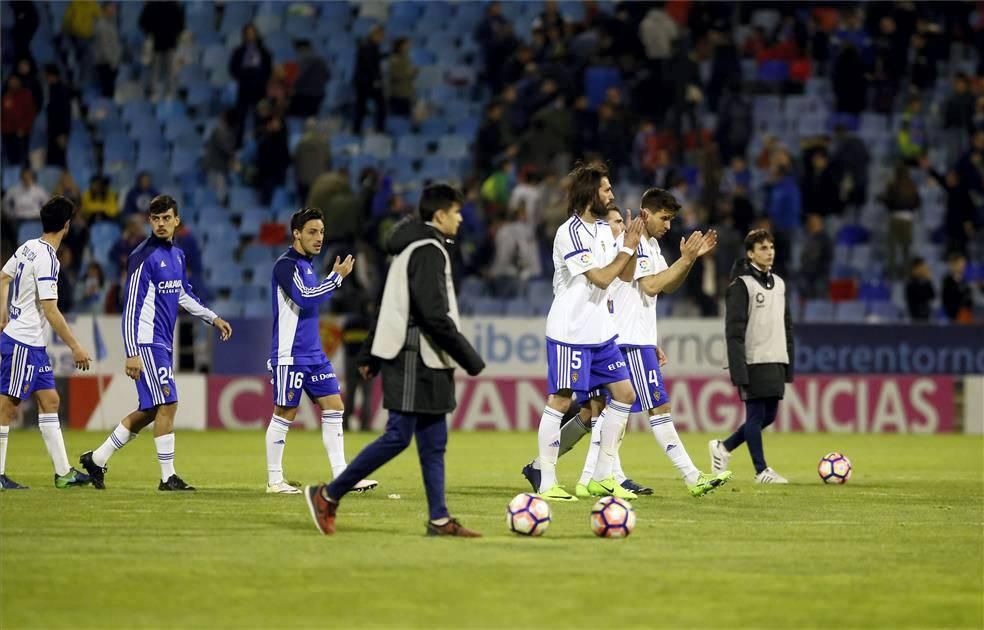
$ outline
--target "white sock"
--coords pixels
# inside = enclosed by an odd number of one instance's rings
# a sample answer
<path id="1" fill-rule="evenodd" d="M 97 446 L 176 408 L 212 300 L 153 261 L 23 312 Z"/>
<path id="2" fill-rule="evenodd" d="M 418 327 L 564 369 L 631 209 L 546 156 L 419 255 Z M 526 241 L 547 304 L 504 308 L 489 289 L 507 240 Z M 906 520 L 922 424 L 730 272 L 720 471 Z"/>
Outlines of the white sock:
<path id="1" fill-rule="evenodd" d="M 343 411 L 324 410 L 321 415 L 322 425 L 322 439 L 332 470 L 333 478 L 337 478 L 345 470 L 346 466 L 344 447 L 343 418 Z"/>
<path id="2" fill-rule="evenodd" d="M 268 484 L 272 485 L 284 481 L 282 463 L 286 437 L 292 422 L 273 414 L 266 433 L 266 445 Z"/>
<path id="3" fill-rule="evenodd" d="M 38 413 L 38 424 L 56 474 L 60 476 L 67 474 L 70 470 L 59 419 L 58 413 Z"/>
<path id="4" fill-rule="evenodd" d="M 607 406 L 605 412 L 605 418 L 601 428 L 601 444 L 597 463 L 592 478 L 596 481 L 601 482 L 613 477 L 614 459 L 618 452 L 618 447 L 627 423 L 628 415 L 631 410 L 631 405 L 617 402 L 613 400 Z"/>
<path id="5" fill-rule="evenodd" d="M 154 438 L 159 463 L 161 468 L 161 473 L 162 481 L 167 481 L 171 476 L 176 474 L 174 465 L 175 447 L 175 433 L 171 433 Z"/>
<path id="6" fill-rule="evenodd" d="M 130 441 L 136 438 L 138 434 L 130 432 L 121 422 L 110 434 L 101 446 L 94 451 L 92 457 L 93 461 L 97 466 L 104 467 L 112 455 Z"/>
<path id="7" fill-rule="evenodd" d="M 601 426 L 605 418 L 605 413 L 603 410 L 601 416 L 592 418 L 592 426 L 589 445 L 583 469 L 578 484 L 586 486 L 590 481 L 594 472 L 596 465 L 601 442 Z"/>
<path id="8" fill-rule="evenodd" d="M 627 477 L 624 472 L 621 465 L 620 458 L 620 454 L 617 452 L 613 460 L 613 473 L 616 482 L 620 484 L 627 479 Z"/>
<path id="9" fill-rule="evenodd" d="M 541 418 L 538 430 L 538 443 L 541 478 L 540 491 L 545 492 L 557 484 L 556 467 L 560 444 L 560 428 L 563 414 L 551 408 L 546 407 Z"/>
<path id="10" fill-rule="evenodd" d="M 672 421 L 671 413 L 651 416 L 650 421 L 651 429 L 661 448 L 681 474 L 688 485 L 696 483 L 700 473 L 693 463 L 680 439 Z"/>
<path id="11" fill-rule="evenodd" d="M 9 426 L 0 426 L 0 475 L 5 474 L 6 457 L 9 431 Z"/>

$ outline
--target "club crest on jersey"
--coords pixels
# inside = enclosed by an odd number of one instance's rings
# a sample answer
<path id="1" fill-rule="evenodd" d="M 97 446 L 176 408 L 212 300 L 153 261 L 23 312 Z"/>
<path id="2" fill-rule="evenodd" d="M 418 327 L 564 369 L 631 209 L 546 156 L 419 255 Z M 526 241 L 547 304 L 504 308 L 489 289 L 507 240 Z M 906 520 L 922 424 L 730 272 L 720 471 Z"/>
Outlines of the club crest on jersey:
<path id="1" fill-rule="evenodd" d="M 580 260 L 581 264 L 586 265 L 591 264 L 593 261 L 592 257 L 590 253 L 585 253 L 580 256 L 579 260 Z"/>
<path id="2" fill-rule="evenodd" d="M 288 401 L 292 401 L 294 397 L 294 393 L 293 391 L 289 391 L 287 394 L 287 397 Z"/>
<path id="3" fill-rule="evenodd" d="M 653 400 L 658 402 L 660 400 L 661 396 L 659 390 L 654 390 L 653 393 Z"/>
<path id="4" fill-rule="evenodd" d="M 165 397 L 169 397 L 171 393 L 170 387 L 167 385 L 163 385 L 162 387 L 162 391 Z"/>
<path id="5" fill-rule="evenodd" d="M 640 259 L 637 261 L 641 271 L 649 271 L 650 267 L 650 263 L 648 259 Z"/>
<path id="6" fill-rule="evenodd" d="M 27 394 L 29 390 L 29 384 L 27 383 L 25 383 L 22 390 L 24 394 Z"/>
<path id="7" fill-rule="evenodd" d="M 577 372 L 573 372 L 575 373 L 572 373 L 571 378 L 572 383 L 577 383 L 577 382 L 579 378 L 579 374 Z"/>

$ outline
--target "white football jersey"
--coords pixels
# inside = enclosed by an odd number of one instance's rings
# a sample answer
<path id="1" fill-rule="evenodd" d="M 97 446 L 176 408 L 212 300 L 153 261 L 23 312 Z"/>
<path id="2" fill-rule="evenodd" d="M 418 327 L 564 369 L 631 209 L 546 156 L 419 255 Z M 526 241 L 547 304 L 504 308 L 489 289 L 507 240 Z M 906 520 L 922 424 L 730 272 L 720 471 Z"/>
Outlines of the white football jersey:
<path id="1" fill-rule="evenodd" d="M 656 308 L 657 296 L 650 297 L 646 295 L 638 281 L 644 277 L 654 275 L 668 268 L 656 238 L 640 240 L 637 250 L 637 259 L 633 282 L 629 283 L 617 279 L 612 283 L 610 290 L 614 304 L 613 313 L 620 346 L 654 347 L 658 345 Z M 621 248 L 624 235 L 619 237 L 617 246 Z"/>
<path id="2" fill-rule="evenodd" d="M 612 262 L 619 252 L 611 229 L 607 222 L 599 220 L 589 225 L 576 216 L 571 216 L 558 230 L 554 240 L 553 255 L 554 272 L 553 283 L 554 299 L 547 318 L 546 335 L 551 340 L 567 344 L 588 346 L 604 344 L 616 337 L 616 329 L 611 316 L 608 291 L 589 282 L 584 273 L 592 269 L 603 268 Z"/>
<path id="3" fill-rule="evenodd" d="M 13 278 L 8 306 L 9 322 L 3 330 L 4 334 L 25 345 L 43 349 L 46 343 L 48 323 L 41 308 L 41 300 L 58 300 L 58 275 L 60 266 L 54 248 L 39 238 L 30 240 L 21 245 L 3 267 L 2 272 Z"/>

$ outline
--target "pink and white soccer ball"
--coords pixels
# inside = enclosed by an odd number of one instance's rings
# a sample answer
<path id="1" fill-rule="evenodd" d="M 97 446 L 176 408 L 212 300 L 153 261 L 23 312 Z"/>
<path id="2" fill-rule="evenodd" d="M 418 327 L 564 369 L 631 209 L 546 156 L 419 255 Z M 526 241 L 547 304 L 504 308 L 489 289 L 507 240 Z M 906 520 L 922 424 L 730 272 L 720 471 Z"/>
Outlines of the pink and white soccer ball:
<path id="1" fill-rule="evenodd" d="M 824 456 L 820 461 L 818 465 L 818 473 L 823 482 L 829 484 L 844 484 L 850 479 L 853 468 L 849 459 L 841 453 L 837 452 L 832 452 Z"/>
<path id="2" fill-rule="evenodd" d="M 522 493 L 513 498 L 507 507 L 506 522 L 511 531 L 517 534 L 529 536 L 541 536 L 547 529 L 551 520 L 551 510 L 547 501 L 531 493 Z"/>
<path id="3" fill-rule="evenodd" d="M 612 496 L 602 498 L 594 505 L 590 518 L 591 529 L 598 537 L 620 538 L 627 537 L 634 528 L 636 520 L 636 513 L 628 502 Z"/>

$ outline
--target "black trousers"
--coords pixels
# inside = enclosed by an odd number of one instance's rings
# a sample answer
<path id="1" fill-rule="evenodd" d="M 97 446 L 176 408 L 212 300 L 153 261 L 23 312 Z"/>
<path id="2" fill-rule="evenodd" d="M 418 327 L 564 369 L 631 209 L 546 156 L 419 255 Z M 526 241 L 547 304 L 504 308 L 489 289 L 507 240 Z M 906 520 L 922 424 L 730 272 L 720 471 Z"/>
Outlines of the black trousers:
<path id="1" fill-rule="evenodd" d="M 118 72 L 118 69 L 106 64 L 96 64 L 96 70 L 102 96 L 106 98 L 113 98 L 115 90 L 115 85 Z"/>
<path id="2" fill-rule="evenodd" d="M 375 105 L 375 127 L 377 132 L 382 133 L 385 127 L 386 107 L 385 100 L 381 89 L 377 87 L 372 87 L 368 88 L 357 88 L 353 126 L 355 134 L 361 133 L 362 127 L 362 122 L 367 112 L 367 105 L 370 100 L 374 101 Z"/>
<path id="3" fill-rule="evenodd" d="M 746 411 L 746 422 L 724 441 L 724 447 L 731 452 L 746 442 L 757 474 L 767 469 L 762 440 L 762 431 L 776 420 L 779 398 L 759 398 L 745 401 Z"/>

